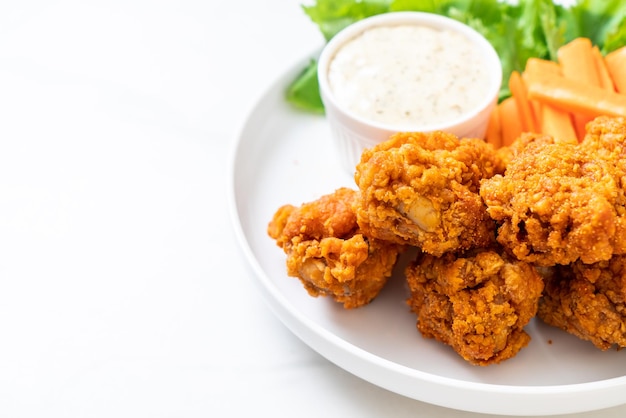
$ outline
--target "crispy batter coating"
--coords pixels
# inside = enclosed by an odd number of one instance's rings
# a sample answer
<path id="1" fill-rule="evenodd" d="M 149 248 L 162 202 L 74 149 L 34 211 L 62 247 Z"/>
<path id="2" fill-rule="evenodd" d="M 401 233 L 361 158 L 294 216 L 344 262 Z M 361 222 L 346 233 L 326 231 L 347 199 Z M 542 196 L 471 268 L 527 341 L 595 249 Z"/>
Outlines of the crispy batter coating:
<path id="1" fill-rule="evenodd" d="M 610 260 L 588 265 L 579 262 L 566 266 L 558 266 L 550 270 L 551 274 L 546 277 L 544 295 L 539 304 L 538 317 L 548 324 L 562 329 L 584 340 L 590 341 L 597 347 L 604 350 L 614 347 L 626 347 L 626 256 L 613 256 Z"/>
<path id="2" fill-rule="evenodd" d="M 626 167 L 626 162 L 622 158 L 626 153 L 626 119 L 624 118 L 601 116 L 588 123 L 586 127 L 587 134 L 581 144 L 582 147 L 606 160 L 611 160 L 615 162 L 623 173 Z"/>
<path id="3" fill-rule="evenodd" d="M 358 192 L 347 188 L 340 188 L 333 193 L 323 196 L 319 199 L 299 206 L 285 205 L 277 210 L 268 226 L 268 233 L 284 251 L 287 255 L 287 272 L 289 276 L 298 277 L 311 296 L 329 296 L 349 309 L 365 305 L 375 298 L 391 275 L 399 253 L 402 249 L 400 246 L 369 238 L 362 234 L 357 224 L 353 206 Z"/>
<path id="4" fill-rule="evenodd" d="M 514 356 L 530 342 L 530 336 L 522 329 L 536 313 L 538 301 L 543 288 L 542 278 L 532 265 L 509 258 L 494 249 L 472 250 L 465 255 L 445 254 L 440 258 L 429 255 L 421 255 L 405 270 L 412 297 L 406 302 L 418 316 L 417 329 L 426 337 L 433 338 L 451 346 L 461 357 L 472 364 L 484 366 L 501 362 Z"/>
<path id="5" fill-rule="evenodd" d="M 626 118 L 614 118 L 603 116 L 595 119 L 586 125 L 587 134 L 580 145 L 586 152 L 592 155 L 597 159 L 602 159 L 608 162 L 613 174 L 617 187 L 615 203 L 615 208 L 618 216 L 613 244 L 615 254 L 626 254 Z"/>
<path id="6" fill-rule="evenodd" d="M 363 152 L 361 160 L 357 167 L 355 177 L 361 196 L 356 210 L 358 223 L 367 235 L 388 241 L 415 246 L 428 253 L 438 256 L 446 252 L 486 245 L 491 241 L 494 234 L 494 226 L 478 193 L 480 179 L 488 178 L 503 170 L 503 165 L 492 146 L 479 139 L 459 139 L 453 135 L 441 132 L 429 133 L 398 133 L 385 142 Z"/>
<path id="7" fill-rule="evenodd" d="M 541 134 L 523 134 L 512 146 L 497 150 L 480 139 L 461 139 L 446 133 L 400 133 L 364 152 L 354 175 L 359 190 L 343 188 L 301 206 L 285 205 L 276 211 L 266 231 L 286 253 L 287 274 L 298 278 L 311 296 L 329 296 L 349 309 L 363 306 L 375 298 L 391 275 L 399 254 L 408 245 L 420 248 L 418 257 L 404 270 L 411 293 L 407 303 L 417 315 L 417 328 L 423 336 L 444 342 L 471 364 L 486 366 L 514 357 L 531 340 L 524 328 L 534 315 L 602 349 L 626 347 L 626 118 L 599 117 L 587 125 L 587 135 L 581 143 L 560 142 Z"/>
<path id="8" fill-rule="evenodd" d="M 603 158 L 601 153 L 591 152 L 589 147 L 571 143 L 556 143 L 547 136 L 526 143 L 508 164 L 504 175 L 497 175 L 481 182 L 480 194 L 488 208 L 489 215 L 499 223 L 497 238 L 499 242 L 521 260 L 544 266 L 571 263 L 579 259 L 588 264 L 611 258 L 612 254 L 624 252 L 625 228 L 621 226 L 624 201 L 614 161 Z"/>
<path id="9" fill-rule="evenodd" d="M 523 132 L 511 145 L 498 148 L 496 152 L 505 167 L 525 149 L 529 144 L 541 142 L 554 143 L 556 142 L 576 144 L 577 140 L 573 139 L 570 141 L 558 140 L 548 135 L 530 132 Z M 506 170 L 503 170 L 499 173 L 501 174 Z"/>

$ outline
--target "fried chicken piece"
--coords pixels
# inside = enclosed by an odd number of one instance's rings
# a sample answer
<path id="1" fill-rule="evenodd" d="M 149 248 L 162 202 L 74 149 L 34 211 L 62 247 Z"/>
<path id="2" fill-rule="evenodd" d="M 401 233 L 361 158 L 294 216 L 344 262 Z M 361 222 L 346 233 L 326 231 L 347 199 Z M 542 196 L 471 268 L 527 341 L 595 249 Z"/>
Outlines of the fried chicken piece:
<path id="1" fill-rule="evenodd" d="M 438 258 L 424 253 L 405 269 L 411 295 L 407 303 L 418 316 L 417 328 L 423 336 L 436 339 L 450 346 L 463 358 L 472 364 L 483 366 L 494 364 L 513 357 L 530 342 L 530 336 L 522 329 L 534 317 L 543 287 L 542 278 L 532 265 L 502 255 L 494 249 L 470 250 L 466 255 L 445 254 Z"/>
<path id="2" fill-rule="evenodd" d="M 571 263 L 579 259 L 586 263 L 592 263 L 610 258 L 614 253 L 623 251 L 625 235 L 619 227 L 623 201 L 619 198 L 620 186 L 616 179 L 615 163 L 599 157 L 599 154 L 577 144 L 564 142 L 556 143 L 548 138 L 528 142 L 509 163 L 504 174 L 481 181 L 480 194 L 487 206 L 489 215 L 499 223 L 497 240 L 519 259 L 542 266 Z"/>
<path id="3" fill-rule="evenodd" d="M 525 149 L 529 144 L 543 142 L 553 143 L 560 142 L 562 143 L 567 142 L 575 145 L 578 141 L 574 139 L 570 140 L 558 140 L 548 135 L 531 132 L 523 132 L 511 145 L 498 148 L 496 152 L 505 167 Z M 505 171 L 502 169 L 501 174 Z"/>
<path id="4" fill-rule="evenodd" d="M 584 340 L 589 341 L 602 350 L 607 350 L 612 347 L 622 348 L 626 346 L 626 256 L 618 255 L 608 260 L 589 265 L 579 262 L 566 266 L 556 266 L 545 280 L 544 295 L 540 302 L 537 316 L 547 324 L 560 328 Z"/>
<path id="5" fill-rule="evenodd" d="M 277 210 L 268 226 L 267 233 L 287 255 L 287 275 L 299 278 L 310 296 L 329 296 L 349 309 L 365 305 L 375 298 L 389 278 L 402 247 L 376 239 L 369 238 L 362 234 L 357 224 L 353 206 L 358 192 L 347 188 L 339 188 L 335 192 L 299 206 L 285 205 Z"/>
<path id="6" fill-rule="evenodd" d="M 626 153 L 626 119 L 622 117 L 614 117 L 602 116 L 594 119 L 586 125 L 586 134 L 581 144 L 582 147 L 604 159 L 614 161 L 623 173 L 626 168 L 626 162 L 622 158 Z"/>
<path id="7" fill-rule="evenodd" d="M 428 133 L 399 133 L 384 142 L 364 151 L 356 170 L 355 179 L 360 191 L 360 198 L 356 208 L 358 224 L 367 235 L 388 241 L 415 246 L 428 253 L 439 256 L 446 252 L 486 245 L 491 241 L 494 234 L 494 226 L 478 193 L 479 181 L 503 170 L 503 165 L 492 146 L 479 139 L 460 139 L 453 135 L 441 132 Z"/>
<path id="8" fill-rule="evenodd" d="M 593 155 L 596 159 L 600 158 L 608 162 L 612 170 L 615 181 L 618 187 L 615 207 L 618 216 L 613 244 L 615 254 L 626 254 L 626 118 L 614 118 L 603 116 L 595 119 L 586 125 L 587 133 L 580 145 L 586 152 Z"/>

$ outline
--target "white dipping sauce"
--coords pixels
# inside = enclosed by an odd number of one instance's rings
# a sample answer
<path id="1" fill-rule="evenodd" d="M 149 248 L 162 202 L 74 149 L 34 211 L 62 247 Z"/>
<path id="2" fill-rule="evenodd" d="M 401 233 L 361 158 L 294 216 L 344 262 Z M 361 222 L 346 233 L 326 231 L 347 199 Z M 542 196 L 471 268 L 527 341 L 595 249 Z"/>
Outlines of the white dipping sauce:
<path id="1" fill-rule="evenodd" d="M 437 30 L 426 26 L 401 25 L 376 27 L 367 30 L 342 46 L 330 62 L 328 76 L 331 91 L 337 101 L 359 116 L 382 123 L 405 127 L 434 125 L 460 117 L 484 101 L 489 82 L 482 53 L 471 41 L 461 34 L 448 30 Z"/>

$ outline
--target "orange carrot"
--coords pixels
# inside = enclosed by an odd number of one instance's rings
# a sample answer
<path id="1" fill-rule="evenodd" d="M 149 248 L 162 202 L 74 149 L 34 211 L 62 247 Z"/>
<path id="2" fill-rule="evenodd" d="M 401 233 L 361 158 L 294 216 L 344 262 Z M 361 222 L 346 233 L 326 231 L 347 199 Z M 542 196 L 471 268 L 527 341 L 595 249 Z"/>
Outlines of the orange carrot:
<path id="1" fill-rule="evenodd" d="M 528 96 L 530 100 L 535 100 L 552 105 L 562 110 L 574 113 L 578 113 L 592 117 L 603 115 L 619 117 L 626 117 L 626 94 L 608 91 L 600 87 L 574 81 L 552 74 L 544 73 L 540 75 L 533 75 L 528 84 Z"/>
<path id="2" fill-rule="evenodd" d="M 560 47 L 557 52 L 557 56 L 564 77 L 577 82 L 590 84 L 594 86 L 600 86 L 600 80 L 596 66 L 592 50 L 592 41 L 588 38 L 577 38 Z M 592 116 L 586 115 L 574 114 L 574 125 L 579 138 L 581 141 L 586 132 L 585 126 L 590 120 Z"/>
<path id="3" fill-rule="evenodd" d="M 532 57 L 527 60 L 525 69 L 523 75 L 530 73 L 536 72 L 543 73 L 547 72 L 552 73 L 557 75 L 561 75 L 561 69 L 559 64 L 553 61 Z"/>
<path id="4" fill-rule="evenodd" d="M 518 111 L 520 115 L 522 130 L 526 132 L 537 132 L 537 126 L 533 112 L 527 96 L 527 90 L 524 82 L 519 72 L 517 71 L 513 71 L 510 76 L 509 81 L 509 87 L 516 102 Z"/>
<path id="5" fill-rule="evenodd" d="M 499 105 L 500 118 L 502 137 L 502 146 L 509 146 L 521 135 L 522 131 L 521 119 L 519 113 L 516 100 L 511 96 L 502 101 Z"/>
<path id="6" fill-rule="evenodd" d="M 564 76 L 569 79 L 592 84 L 598 86 L 600 82 L 596 68 L 592 50 L 593 47 L 590 38 L 577 38 L 560 47 L 557 52 L 557 57 L 561 66 L 561 70 Z"/>
<path id="7" fill-rule="evenodd" d="M 533 114 L 535 115 L 535 121 L 537 129 L 537 132 L 541 132 L 542 120 L 543 115 L 542 114 L 543 112 L 542 107 L 543 107 L 542 103 L 541 103 L 536 100 L 531 100 L 529 99 L 528 101 L 530 105 L 533 110 Z"/>
<path id="8" fill-rule="evenodd" d="M 491 112 L 487 129 L 485 138 L 486 142 L 491 143 L 496 149 L 502 147 L 502 138 L 500 114 L 500 107 L 496 106 Z"/>
<path id="9" fill-rule="evenodd" d="M 527 60 L 525 69 L 522 74 L 522 78 L 526 86 L 528 85 L 530 79 L 535 75 L 540 75 L 544 73 L 551 73 L 557 75 L 562 75 L 560 65 L 554 61 L 533 57 L 532 57 Z M 536 127 L 542 127 L 542 117 L 543 113 L 542 109 L 542 105 L 539 101 L 529 99 L 535 118 Z"/>
<path id="10" fill-rule="evenodd" d="M 571 117 L 569 112 L 558 109 L 548 104 L 544 104 L 536 100 L 530 100 L 536 110 L 537 122 L 541 132 L 564 141 L 577 141 L 577 137 Z M 539 77 L 546 73 L 558 76 L 562 76 L 561 67 L 557 62 L 536 58 L 530 58 L 527 61 L 523 77 L 526 84 L 531 83 L 534 78 Z"/>
<path id="11" fill-rule="evenodd" d="M 614 84 L 617 92 L 626 94 L 626 45 L 610 53 L 605 56 L 605 62 Z"/>
<path id="12" fill-rule="evenodd" d="M 542 113 L 542 117 L 541 132 L 560 140 L 570 142 L 574 141 L 578 142 L 578 137 L 574 128 L 571 117 L 569 113 L 555 108 L 548 104 L 541 105 Z"/>
<path id="13" fill-rule="evenodd" d="M 592 49 L 592 53 L 596 67 L 597 73 L 599 78 L 600 86 L 608 90 L 615 91 L 615 88 L 612 79 L 610 75 L 605 61 L 598 47 L 594 46 Z"/>

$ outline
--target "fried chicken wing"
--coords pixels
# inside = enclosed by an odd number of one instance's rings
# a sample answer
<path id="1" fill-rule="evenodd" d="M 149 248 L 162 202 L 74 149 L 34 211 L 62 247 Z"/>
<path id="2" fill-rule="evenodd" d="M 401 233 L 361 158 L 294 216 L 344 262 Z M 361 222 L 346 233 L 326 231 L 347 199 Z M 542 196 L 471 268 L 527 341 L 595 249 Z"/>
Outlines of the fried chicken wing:
<path id="1" fill-rule="evenodd" d="M 586 134 L 581 144 L 588 151 L 606 160 L 614 161 L 623 173 L 626 169 L 626 162 L 622 158 L 626 153 L 626 119 L 621 117 L 614 117 L 602 116 L 594 119 L 586 125 Z"/>
<path id="2" fill-rule="evenodd" d="M 608 162 L 617 186 L 617 195 L 615 201 L 615 208 L 618 216 L 616 224 L 616 230 L 613 241 L 614 254 L 626 254 L 626 118 L 614 118 L 603 116 L 595 119 L 586 125 L 587 133 L 580 145 L 587 153 L 592 155 L 597 159 L 602 159 Z"/>
<path id="3" fill-rule="evenodd" d="M 529 145 L 533 143 L 564 143 L 577 144 L 577 139 L 567 140 L 558 140 L 548 135 L 531 132 L 523 132 L 512 144 L 498 148 L 496 151 L 505 168 L 515 158 Z M 502 169 L 501 175 L 504 171 Z"/>
<path id="4" fill-rule="evenodd" d="M 539 304 L 538 317 L 546 323 L 564 330 L 584 340 L 589 341 L 604 351 L 612 347 L 626 348 L 626 256 L 613 256 L 610 260 L 588 265 L 579 262 L 566 266 L 556 266 L 546 278 L 544 294 Z"/>
<path id="5" fill-rule="evenodd" d="M 367 238 L 359 229 L 353 207 L 358 192 L 347 188 L 341 188 L 314 201 L 305 203 L 298 207 L 286 204 L 277 210 L 268 226 L 267 232 L 285 252 L 287 256 L 286 262 L 288 275 L 299 278 L 305 288 L 311 296 L 329 296 L 349 309 L 365 305 L 377 296 L 390 276 L 402 247 L 373 238 Z"/>
<path id="6" fill-rule="evenodd" d="M 518 259 L 542 266 L 571 263 L 579 259 L 586 263 L 608 260 L 615 253 L 623 252 L 624 235 L 622 226 L 623 201 L 614 161 L 608 161 L 586 147 L 567 142 L 556 143 L 548 138 L 528 142 L 509 162 L 505 174 L 481 181 L 480 194 L 487 206 L 489 215 L 499 223 L 497 241 L 514 254 Z"/>
<path id="7" fill-rule="evenodd" d="M 428 133 L 401 133 L 394 135 L 387 141 L 364 151 L 356 170 L 355 179 L 360 191 L 360 197 L 356 210 L 358 224 L 367 235 L 388 241 L 415 246 L 430 254 L 440 255 L 446 252 L 486 245 L 491 241 L 494 234 L 494 226 L 478 193 L 480 179 L 488 178 L 503 170 L 503 165 L 492 146 L 479 139 L 460 139 L 453 135 L 441 132 Z"/>
<path id="8" fill-rule="evenodd" d="M 407 302 L 418 317 L 417 327 L 423 336 L 436 339 L 450 346 L 463 358 L 472 364 L 484 366 L 500 362 L 514 356 L 530 342 L 530 336 L 522 329 L 536 313 L 538 301 L 543 288 L 542 278 L 532 265 L 512 259 L 493 249 L 471 250 L 465 255 L 447 253 L 440 257 L 423 254 L 405 269 L 411 295 Z"/>

